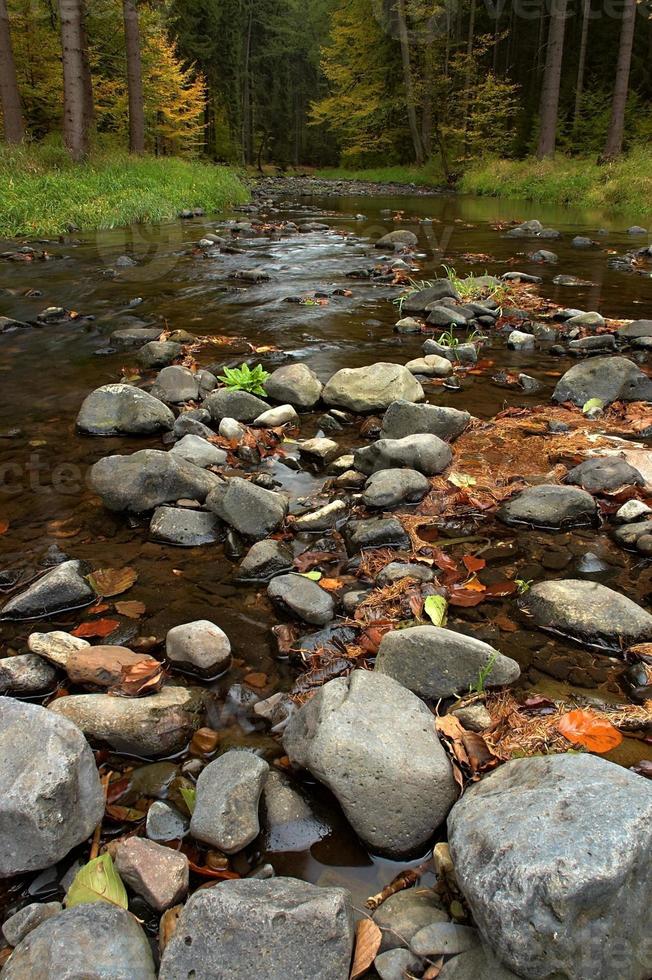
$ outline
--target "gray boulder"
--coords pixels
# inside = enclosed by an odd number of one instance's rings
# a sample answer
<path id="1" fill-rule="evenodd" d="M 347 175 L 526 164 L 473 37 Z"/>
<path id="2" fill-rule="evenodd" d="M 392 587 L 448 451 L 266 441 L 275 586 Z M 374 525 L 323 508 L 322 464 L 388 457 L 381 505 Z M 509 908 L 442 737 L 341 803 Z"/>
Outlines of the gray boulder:
<path id="1" fill-rule="evenodd" d="M 422 959 L 406 949 L 396 948 L 381 953 L 375 958 L 374 968 L 381 980 L 404 980 L 409 976 L 416 976 L 422 970 L 424 965 Z"/>
<path id="2" fill-rule="evenodd" d="M 457 879 L 483 936 L 507 966 L 523 978 L 565 977 L 577 980 L 646 980 L 649 976 L 649 937 L 652 902 L 652 879 L 648 872 L 652 843 L 652 785 L 624 768 L 591 755 L 563 754 L 510 761 L 472 787 L 454 807 L 448 821 L 449 841 Z"/>
<path id="3" fill-rule="evenodd" d="M 155 980 L 156 973 L 149 943 L 136 918 L 127 911 L 103 900 L 74 907 L 48 919 L 28 934 L 16 948 L 0 973 L 3 980 L 76 980 Z"/>
<path id="4" fill-rule="evenodd" d="M 395 561 L 386 565 L 378 575 L 376 579 L 377 586 L 382 587 L 399 581 L 405 578 L 410 578 L 425 582 L 430 582 L 435 577 L 433 571 L 425 565 L 413 563 Z"/>
<path id="5" fill-rule="evenodd" d="M 450 408 L 425 404 L 419 405 L 399 400 L 390 405 L 384 415 L 381 438 L 398 439 L 417 434 L 432 434 L 448 441 L 454 440 L 464 431 L 471 421 L 470 413 Z"/>
<path id="6" fill-rule="evenodd" d="M 189 830 L 194 838 L 218 848 L 226 854 L 232 854 L 241 850 L 257 837 L 260 830 L 258 809 L 261 795 L 270 768 L 264 760 L 249 752 L 232 749 L 208 764 L 201 772 L 197 782 L 196 803 Z"/>
<path id="7" fill-rule="evenodd" d="M 136 321 L 136 325 L 131 326 L 123 327 L 112 332 L 110 336 L 110 341 L 113 346 L 124 349 L 138 347 L 152 341 L 157 341 L 163 332 L 164 327 L 149 327 L 137 325 L 143 321 Z"/>
<path id="8" fill-rule="evenodd" d="M 56 685 L 57 675 L 56 669 L 36 654 L 30 653 L 13 656 L 7 656 L 0 660 L 0 694 L 10 694 L 14 696 L 30 696 L 47 693 L 53 690 Z"/>
<path id="9" fill-rule="evenodd" d="M 268 409 L 255 419 L 253 425 L 257 427 L 275 428 L 292 423 L 294 425 L 299 425 L 299 417 L 294 407 L 290 404 L 284 404 Z"/>
<path id="10" fill-rule="evenodd" d="M 206 439 L 194 434 L 187 434 L 173 446 L 170 452 L 200 467 L 219 466 L 223 465 L 227 459 L 227 453 Z"/>
<path id="11" fill-rule="evenodd" d="M 181 365 L 173 365 L 162 369 L 157 376 L 151 390 L 151 394 L 165 403 L 176 404 L 188 401 L 196 401 L 199 397 L 200 378 L 198 374 Z"/>
<path id="12" fill-rule="evenodd" d="M 48 867 L 60 860 L 92 834 L 104 811 L 104 798 L 93 754 L 79 729 L 67 719 L 58 717 L 39 706 L 0 696 L 0 756 L 2 768 L 0 783 L 0 878 Z"/>
<path id="13" fill-rule="evenodd" d="M 199 620 L 176 626 L 169 630 L 166 637 L 166 655 L 169 661 L 175 665 L 195 670 L 206 676 L 213 677 L 227 669 L 231 661 L 231 646 L 228 636 L 218 625 L 206 620 Z"/>
<path id="14" fill-rule="evenodd" d="M 282 524 L 288 512 L 288 502 L 286 497 L 274 491 L 267 490 L 239 477 L 235 477 L 218 483 L 206 500 L 207 507 L 229 525 L 245 536 L 256 539 L 265 538 Z"/>
<path id="15" fill-rule="evenodd" d="M 633 339 L 648 338 L 652 337 L 652 319 L 635 320 L 623 326 L 618 329 L 618 335 L 623 338 L 628 339 Z"/>
<path id="16" fill-rule="evenodd" d="M 83 433 L 97 436 L 134 435 L 146 435 L 165 430 L 171 430 L 174 424 L 174 414 L 163 402 L 153 395 L 127 384 L 120 383 L 102 386 L 89 394 L 82 404 L 76 423 L 78 430 Z"/>
<path id="17" fill-rule="evenodd" d="M 238 578 L 244 580 L 265 582 L 292 569 L 293 565 L 293 555 L 289 548 L 282 543 L 271 539 L 266 539 L 257 542 L 252 546 L 240 564 L 238 571 Z"/>
<path id="18" fill-rule="evenodd" d="M 433 305 L 430 309 L 426 322 L 430 326 L 442 328 L 457 327 L 466 328 L 469 318 L 462 312 L 453 307 L 441 305 Z"/>
<path id="19" fill-rule="evenodd" d="M 635 644 L 652 641 L 652 616 L 629 598 L 599 583 L 575 579 L 538 582 L 520 599 L 520 606 L 536 626 L 554 631 L 597 646 L 619 650 Z"/>
<path id="20" fill-rule="evenodd" d="M 645 481 L 639 472 L 623 459 L 616 456 L 609 456 L 589 459 L 570 470 L 566 477 L 566 483 L 580 486 L 592 493 L 614 491 L 623 486 L 636 485 L 644 485 Z"/>
<path id="21" fill-rule="evenodd" d="M 435 922 L 421 928 L 412 938 L 410 947 L 415 954 L 424 957 L 431 958 L 443 955 L 456 955 L 481 945 L 477 929 L 452 922 Z"/>
<path id="22" fill-rule="evenodd" d="M 151 341 L 143 346 L 137 353 L 137 359 L 142 366 L 147 369 L 159 369 L 167 366 L 180 357 L 183 349 L 181 344 L 168 341 Z"/>
<path id="23" fill-rule="evenodd" d="M 206 411 L 204 419 L 204 410 L 193 410 L 182 413 L 176 420 L 173 429 L 173 433 L 176 439 L 181 439 L 188 434 L 198 436 L 204 439 L 211 439 L 216 433 L 205 423 L 211 419 L 209 415 Z"/>
<path id="24" fill-rule="evenodd" d="M 380 508 L 390 508 L 403 503 L 412 503 L 421 500 L 429 490 L 430 486 L 428 479 L 423 474 L 411 469 L 383 469 L 371 475 L 366 483 L 362 498 L 367 507 Z"/>
<path id="25" fill-rule="evenodd" d="M 285 574 L 272 579 L 268 587 L 267 592 L 269 597 L 275 605 L 308 623 L 321 626 L 328 624 L 333 619 L 335 612 L 335 606 L 332 596 L 315 582 L 298 574 Z"/>
<path id="26" fill-rule="evenodd" d="M 445 297 L 460 301 L 459 295 L 448 279 L 442 279 L 437 281 L 431 286 L 412 292 L 402 300 L 401 309 L 402 314 L 417 314 L 424 315 L 428 313 L 431 306 L 436 304 Z"/>
<path id="27" fill-rule="evenodd" d="M 558 529 L 566 526 L 585 525 L 594 522 L 597 516 L 597 506 L 592 496 L 585 491 L 577 488 L 554 485 L 539 485 L 527 488 L 506 502 L 498 511 L 498 518 L 506 523 L 525 523 L 538 527 Z"/>
<path id="28" fill-rule="evenodd" d="M 127 698 L 113 697 L 103 693 L 65 696 L 54 701 L 48 710 L 73 722 L 92 740 L 107 744 L 116 751 L 148 757 L 170 755 L 184 748 L 200 722 L 201 699 L 197 692 L 187 688 L 167 685 L 158 693 L 142 698 Z"/>
<path id="29" fill-rule="evenodd" d="M 407 855 L 423 848 L 444 819 L 457 795 L 450 763 L 437 737 L 430 712 L 418 698 L 391 678 L 375 672 L 356 670 L 348 678 L 338 678 L 321 687 L 311 700 L 292 715 L 285 730 L 283 744 L 291 760 L 307 769 L 334 793 L 357 834 L 371 849 L 396 857 Z"/>
<path id="30" fill-rule="evenodd" d="M 437 436 L 429 434 L 408 435 L 401 439 L 381 439 L 370 445 L 356 450 L 354 457 L 355 469 L 368 475 L 387 469 L 398 468 L 408 468 L 430 476 L 443 472 L 452 462 L 452 453 L 449 445 Z"/>
<path id="31" fill-rule="evenodd" d="M 2 932 L 9 945 L 15 947 L 32 931 L 43 922 L 62 911 L 63 907 L 59 901 L 44 903 L 34 903 L 24 906 L 5 921 L 2 927 Z"/>
<path id="32" fill-rule="evenodd" d="M 265 389 L 269 398 L 276 402 L 289 404 L 301 409 L 310 409 L 320 400 L 323 386 L 316 375 L 307 365 L 296 363 L 282 366 L 275 370 L 265 382 Z"/>
<path id="33" fill-rule="evenodd" d="M 230 418 L 240 422 L 251 423 L 271 406 L 258 397 L 248 392 L 222 388 L 209 394 L 204 403 L 204 407 L 209 411 L 214 422 L 219 422 L 225 418 Z"/>
<path id="34" fill-rule="evenodd" d="M 320 887 L 290 878 L 279 877 L 268 880 L 247 879 L 226 881 L 218 887 L 197 891 L 186 904 L 175 932 L 163 953 L 159 980 L 187 980 L 190 976 L 202 980 L 247 980 L 264 974 L 265 980 L 289 980 L 309 977 L 313 980 L 345 980 L 349 972 L 354 936 L 350 894 L 343 889 Z"/>
<path id="35" fill-rule="evenodd" d="M 4 605 L 0 613 L 0 620 L 25 620 L 49 617 L 56 613 L 81 607 L 90 604 L 96 596 L 86 577 L 90 569 L 85 563 L 77 560 L 67 560 L 53 568 L 25 590 L 12 598 Z"/>
<path id="36" fill-rule="evenodd" d="M 344 528 L 344 534 L 349 554 L 368 548 L 380 548 L 387 547 L 410 548 L 410 540 L 401 523 L 395 518 L 372 518 L 364 520 L 349 521 Z"/>
<path id="37" fill-rule="evenodd" d="M 569 401 L 581 407 L 592 398 L 599 398 L 605 405 L 617 401 L 652 400 L 652 381 L 635 363 L 621 356 L 595 358 L 576 364 L 565 373 L 559 381 L 553 394 L 553 399 L 558 402 Z"/>
<path id="38" fill-rule="evenodd" d="M 147 838 L 156 841 L 166 841 L 183 839 L 189 831 L 189 820 L 174 807 L 164 801 L 157 800 L 152 803 L 147 812 L 146 827 Z"/>
<path id="39" fill-rule="evenodd" d="M 401 891 L 389 897 L 373 914 L 374 921 L 382 931 L 381 952 L 396 948 L 407 948 L 415 934 L 424 927 L 435 923 L 448 922 L 448 914 L 443 910 L 436 894 L 429 888 L 416 887 Z"/>
<path id="40" fill-rule="evenodd" d="M 489 663 L 494 662 L 485 680 L 485 686 L 491 688 L 514 683 L 520 675 L 520 668 L 514 660 L 504 656 L 486 643 L 475 638 L 436 626 L 419 626 L 404 630 L 396 630 L 385 634 L 381 641 L 374 670 L 392 678 L 421 697 L 432 699 L 445 698 L 464 693 L 478 680 L 479 673 L 487 668 Z"/>
<path id="41" fill-rule="evenodd" d="M 423 401 L 424 395 L 422 387 L 407 368 L 402 365 L 380 362 L 361 368 L 345 368 L 335 373 L 328 381 L 322 392 L 322 399 L 328 405 L 348 409 L 354 412 L 361 413 L 385 410 L 394 400 L 401 399 L 411 402 Z"/>
<path id="42" fill-rule="evenodd" d="M 418 237 L 412 232 L 406 229 L 404 230 L 396 230 L 389 233 L 380 238 L 376 243 L 376 248 L 386 248 L 400 246 L 415 246 L 418 242 Z"/>
<path id="43" fill-rule="evenodd" d="M 452 958 L 445 963 L 440 972 L 438 980 L 520 980 L 516 975 L 499 962 L 492 950 L 486 946 L 478 946 Z"/>
<path id="44" fill-rule="evenodd" d="M 182 547 L 197 547 L 218 542 L 224 537 L 224 527 L 214 513 L 194 509 L 163 506 L 155 510 L 150 523 L 149 532 L 152 539 L 162 543 Z"/>
<path id="45" fill-rule="evenodd" d="M 104 504 L 109 510 L 118 511 L 141 512 L 151 510 L 161 504 L 183 499 L 194 499 L 203 502 L 212 489 L 221 483 L 216 475 L 205 470 L 170 452 L 148 449 L 125 456 L 117 455 L 105 457 L 94 464 L 90 471 L 90 486 L 101 497 Z"/>

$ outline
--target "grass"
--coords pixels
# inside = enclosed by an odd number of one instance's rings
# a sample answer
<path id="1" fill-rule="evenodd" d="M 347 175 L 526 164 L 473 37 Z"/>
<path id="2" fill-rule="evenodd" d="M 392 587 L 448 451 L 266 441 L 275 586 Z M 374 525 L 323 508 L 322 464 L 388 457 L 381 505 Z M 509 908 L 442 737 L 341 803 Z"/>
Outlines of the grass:
<path id="1" fill-rule="evenodd" d="M 530 158 L 520 161 L 485 159 L 469 168 L 460 181 L 460 189 L 468 193 L 508 198 L 519 198 L 545 204 L 569 205 L 606 211 L 625 212 L 633 216 L 652 214 L 652 149 L 640 147 L 614 163 L 599 166 L 593 158 L 570 158 L 559 155 L 553 160 L 540 161 Z"/>
<path id="2" fill-rule="evenodd" d="M 437 161 L 433 160 L 421 168 L 414 166 L 395 166 L 356 170 L 341 168 L 329 168 L 317 170 L 314 175 L 319 178 L 342 180 L 354 180 L 373 183 L 392 184 L 411 184 L 428 187 L 445 185 L 446 181 L 442 171 Z"/>
<path id="3" fill-rule="evenodd" d="M 232 169 L 180 158 L 133 157 L 121 152 L 98 152 L 85 164 L 72 164 L 61 146 L 50 145 L 17 147 L 0 147 L 0 236 L 55 236 L 74 228 L 84 231 L 105 229 L 137 223 L 156 223 L 173 219 L 184 208 L 203 208 L 209 213 L 248 200 L 248 191 L 240 176 Z"/>

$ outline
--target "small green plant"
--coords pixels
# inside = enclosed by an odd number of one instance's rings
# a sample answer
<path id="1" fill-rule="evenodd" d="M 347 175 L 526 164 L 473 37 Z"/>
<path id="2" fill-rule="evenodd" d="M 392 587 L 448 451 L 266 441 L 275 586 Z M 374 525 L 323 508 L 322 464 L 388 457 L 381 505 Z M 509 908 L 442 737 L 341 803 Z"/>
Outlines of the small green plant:
<path id="1" fill-rule="evenodd" d="M 479 670 L 476 682 L 471 688 L 472 691 L 478 694 L 483 694 L 485 691 L 485 686 L 489 676 L 496 662 L 498 654 L 494 651 L 489 657 L 487 661 L 481 669 Z"/>
<path id="2" fill-rule="evenodd" d="M 440 346 L 452 349 L 459 347 L 459 341 L 451 328 L 441 334 L 437 341 Z"/>
<path id="3" fill-rule="evenodd" d="M 514 580 L 516 585 L 518 589 L 518 593 L 521 595 L 525 594 L 530 591 L 532 584 L 533 580 L 526 580 L 518 578 Z"/>
<path id="4" fill-rule="evenodd" d="M 248 392 L 257 395 L 266 395 L 264 384 L 269 377 L 269 373 L 259 364 L 251 370 L 246 363 L 243 363 L 240 368 L 224 368 L 224 375 L 219 376 L 219 380 L 223 382 L 228 389 L 232 390 L 236 390 Z"/>
<path id="5" fill-rule="evenodd" d="M 410 297 L 416 293 L 433 286 L 433 281 L 424 280 L 418 281 L 419 280 L 410 279 L 409 284 L 401 294 L 392 301 L 394 305 L 398 306 L 399 312 L 402 315 L 404 303 Z"/>

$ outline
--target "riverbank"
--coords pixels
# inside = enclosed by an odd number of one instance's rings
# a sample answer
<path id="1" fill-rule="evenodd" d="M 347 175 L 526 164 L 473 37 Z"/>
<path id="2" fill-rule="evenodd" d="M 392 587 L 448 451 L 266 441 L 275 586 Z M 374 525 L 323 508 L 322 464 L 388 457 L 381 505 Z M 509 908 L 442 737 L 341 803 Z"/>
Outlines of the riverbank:
<path id="1" fill-rule="evenodd" d="M 133 157 L 125 153 L 100 153 L 83 165 L 71 163 L 62 148 L 46 146 L 42 147 L 0 148 L 0 236 L 56 236 L 74 229 L 88 231 L 124 226 L 136 223 L 154 223 L 174 219 L 182 209 L 202 209 L 207 212 L 219 211 L 228 206 L 245 202 L 249 195 L 241 176 L 232 169 L 200 162 L 175 158 Z"/>

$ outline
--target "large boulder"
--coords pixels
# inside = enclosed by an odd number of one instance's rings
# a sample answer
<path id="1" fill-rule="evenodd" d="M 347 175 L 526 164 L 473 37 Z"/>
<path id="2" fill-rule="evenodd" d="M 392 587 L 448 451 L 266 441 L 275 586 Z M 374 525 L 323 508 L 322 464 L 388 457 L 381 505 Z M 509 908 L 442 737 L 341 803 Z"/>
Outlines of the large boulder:
<path id="1" fill-rule="evenodd" d="M 171 430 L 175 420 L 172 411 L 161 401 L 153 395 L 127 384 L 120 383 L 105 385 L 91 392 L 83 402 L 76 423 L 78 430 L 83 433 L 100 436 L 131 435 L 147 435 L 163 430 Z"/>
<path id="2" fill-rule="evenodd" d="M 360 413 L 384 410 L 395 400 L 402 399 L 411 402 L 423 401 L 424 395 L 422 387 L 408 369 L 402 365 L 380 362 L 361 368 L 345 368 L 335 373 L 328 381 L 322 392 L 322 399 L 328 405 L 335 406 Z"/>
<path id="3" fill-rule="evenodd" d="M 401 306 L 401 314 L 411 314 L 426 315 L 432 306 L 436 305 L 443 299 L 448 298 L 460 301 L 460 296 L 448 279 L 442 279 L 425 288 L 415 290 L 402 299 Z"/>
<path id="4" fill-rule="evenodd" d="M 414 233 L 407 229 L 399 229 L 388 233 L 379 239 L 376 243 L 376 248 L 389 248 L 399 246 L 415 246 L 418 242 L 418 238 Z"/>
<path id="5" fill-rule="evenodd" d="M 0 878 L 48 867 L 65 857 L 69 851 L 88 838 L 100 820 L 104 810 L 104 798 L 93 754 L 80 730 L 66 718 L 58 717 L 42 707 L 0 696 Z"/>
<path id="6" fill-rule="evenodd" d="M 199 980 L 249 980 L 256 976 L 271 980 L 286 980 L 310 977 L 314 980 L 344 980 L 348 977 L 354 937 L 350 894 L 343 889 L 320 887 L 290 878 L 279 877 L 268 880 L 247 879 L 226 881 L 217 887 L 196 891 L 184 908 L 175 931 L 163 954 L 159 980 L 180 980 L 195 976 Z"/>
<path id="7" fill-rule="evenodd" d="M 250 482 L 239 477 L 235 477 L 225 481 L 220 481 L 207 498 L 206 504 L 209 509 L 241 534 L 258 540 L 266 537 L 282 524 L 288 512 L 288 499 L 279 493 L 261 488 Z"/>
<path id="8" fill-rule="evenodd" d="M 151 510 L 161 504 L 175 501 L 182 498 L 204 501 L 210 492 L 220 481 L 217 476 L 172 453 L 149 449 L 126 456 L 118 455 L 105 457 L 94 464 L 90 471 L 90 486 L 101 498 L 107 509 L 115 511 L 127 511 L 135 513 Z"/>
<path id="9" fill-rule="evenodd" d="M 412 469 L 383 469 L 371 475 L 366 483 L 362 498 L 367 507 L 378 508 L 390 508 L 399 504 L 416 502 L 422 499 L 430 488 L 430 484 L 426 476 Z"/>
<path id="10" fill-rule="evenodd" d="M 478 679 L 480 672 L 491 666 L 484 683 L 486 687 L 498 687 L 516 682 L 520 674 L 520 668 L 515 661 L 503 655 L 486 643 L 475 638 L 436 626 L 418 626 L 409 629 L 392 631 L 384 635 L 379 646 L 375 670 L 391 677 L 421 697 L 437 699 L 465 693 Z"/>
<path id="11" fill-rule="evenodd" d="M 291 760 L 307 769 L 334 793 L 351 824 L 362 840 L 372 849 L 396 857 L 407 855 L 422 849 L 445 818 L 457 795 L 451 766 L 435 732 L 432 715 L 421 700 L 391 678 L 375 672 L 356 670 L 349 677 L 336 679 L 321 687 L 311 700 L 292 715 L 284 733 L 283 744 Z"/>
<path id="12" fill-rule="evenodd" d="M 302 409 L 310 409 L 320 400 L 323 386 L 316 375 L 307 365 L 296 363 L 282 366 L 275 370 L 265 382 L 265 389 L 269 398 L 276 402 L 289 404 Z"/>
<path id="13" fill-rule="evenodd" d="M 115 751 L 148 757 L 173 754 L 185 747 L 199 723 L 201 700 L 196 690 L 174 686 L 166 686 L 158 693 L 142 698 L 120 698 L 101 693 L 64 696 L 54 701 L 48 710 L 73 722 L 92 740 L 108 744 Z"/>
<path id="14" fill-rule="evenodd" d="M 202 468 L 214 466 L 220 466 L 227 461 L 227 453 L 203 437 L 190 433 L 183 436 L 172 448 L 170 452 Z"/>
<path id="15" fill-rule="evenodd" d="M 652 852 L 652 786 L 645 779 L 612 763 L 590 755 L 565 754 L 512 760 L 467 790 L 448 818 L 449 841 L 457 880 L 469 904 L 480 932 L 508 967 L 524 978 L 562 977 L 577 980 L 646 980 L 650 976 L 649 937 L 652 924 L 652 878 L 649 859 Z"/>
<path id="16" fill-rule="evenodd" d="M 204 402 L 204 406 L 210 413 L 212 420 L 219 423 L 223 418 L 230 418 L 240 422 L 251 423 L 269 408 L 269 404 L 258 397 L 248 392 L 223 388 L 209 394 Z"/>
<path id="17" fill-rule="evenodd" d="M 224 527 L 215 514 L 201 510 L 180 507 L 162 506 L 155 510 L 151 520 L 149 529 L 150 537 L 155 541 L 180 547 L 197 547 L 218 542 L 224 537 Z"/>
<path id="18" fill-rule="evenodd" d="M 578 485 L 591 493 L 611 492 L 625 486 L 638 485 L 644 485 L 645 481 L 640 472 L 632 466 L 624 459 L 617 456 L 608 456 L 588 459 L 571 469 L 566 477 L 566 482 L 573 485 Z"/>
<path id="19" fill-rule="evenodd" d="M 630 339 L 635 339 L 652 337 L 652 320 L 648 319 L 643 319 L 628 323 L 618 329 L 618 335 L 623 338 Z"/>
<path id="20" fill-rule="evenodd" d="M 652 615 L 627 597 L 607 587 L 595 582 L 576 579 L 547 581 L 535 584 L 521 597 L 520 607 L 536 626 L 602 647 L 619 650 L 637 643 L 652 641 Z"/>
<path id="21" fill-rule="evenodd" d="M 572 487 L 564 487 L 552 484 L 528 487 L 505 503 L 498 511 L 498 518 L 506 523 L 525 523 L 538 527 L 559 529 L 557 528 L 589 524 L 595 521 L 597 516 L 597 507 L 592 495 L 583 490 Z"/>
<path id="22" fill-rule="evenodd" d="M 332 596 L 315 582 L 299 574 L 292 573 L 278 576 L 272 579 L 267 590 L 270 599 L 283 610 L 288 612 L 308 623 L 319 626 L 323 626 L 330 622 L 334 616 L 335 605 Z"/>
<path id="23" fill-rule="evenodd" d="M 368 475 L 387 469 L 404 468 L 415 470 L 428 476 L 439 474 L 449 466 L 453 459 L 450 446 L 437 436 L 428 434 L 408 435 L 401 439 L 381 439 L 357 450 L 354 455 L 354 466 L 356 470 Z"/>
<path id="24" fill-rule="evenodd" d="M 196 671 L 206 677 L 214 677 L 223 672 L 231 665 L 231 646 L 228 636 L 220 627 L 208 620 L 198 620 L 173 627 L 168 632 L 166 638 L 166 656 L 171 663 L 182 668 Z"/>
<path id="25" fill-rule="evenodd" d="M 196 800 L 190 827 L 192 836 L 215 847 L 227 854 L 237 853 L 254 840 L 259 834 L 259 802 L 269 770 L 267 762 L 249 752 L 232 749 L 208 764 L 201 772 L 197 783 Z"/>
<path id="26" fill-rule="evenodd" d="M 76 980 L 155 980 L 156 974 L 150 945 L 136 918 L 127 911 L 103 900 L 76 906 L 48 919 L 28 934 L 16 948 L 0 973 L 3 980 Z"/>
<path id="27" fill-rule="evenodd" d="M 5 604 L 0 613 L 0 620 L 25 620 L 48 617 L 57 613 L 87 605 L 95 599 L 95 594 L 86 577 L 90 570 L 83 561 L 69 560 L 61 563 L 49 571 L 24 591 L 19 593 Z"/>
<path id="28" fill-rule="evenodd" d="M 145 369 L 159 369 L 167 366 L 181 356 L 183 348 L 181 344 L 169 341 L 151 341 L 141 347 L 137 354 L 137 360 Z"/>
<path id="29" fill-rule="evenodd" d="M 157 376 L 151 390 L 151 394 L 163 402 L 171 404 L 177 404 L 188 401 L 195 401 L 199 398 L 200 390 L 200 379 L 198 374 L 181 365 L 172 365 L 162 369 Z"/>
<path id="30" fill-rule="evenodd" d="M 614 356 L 594 358 L 576 364 L 565 373 L 559 381 L 553 394 L 554 400 L 558 402 L 570 402 L 582 407 L 589 399 L 598 398 L 606 405 L 616 401 L 652 400 L 652 381 L 639 367 L 626 357 Z"/>
<path id="31" fill-rule="evenodd" d="M 460 435 L 470 423 L 471 417 L 468 412 L 446 407 L 427 404 L 416 404 L 398 399 L 390 405 L 384 415 L 381 439 L 397 439 L 416 434 L 431 434 L 451 442 Z"/>

